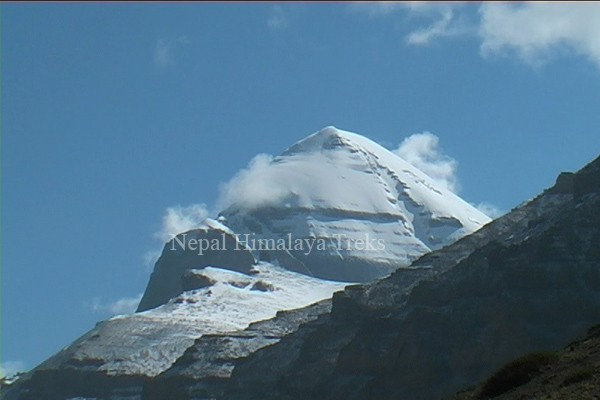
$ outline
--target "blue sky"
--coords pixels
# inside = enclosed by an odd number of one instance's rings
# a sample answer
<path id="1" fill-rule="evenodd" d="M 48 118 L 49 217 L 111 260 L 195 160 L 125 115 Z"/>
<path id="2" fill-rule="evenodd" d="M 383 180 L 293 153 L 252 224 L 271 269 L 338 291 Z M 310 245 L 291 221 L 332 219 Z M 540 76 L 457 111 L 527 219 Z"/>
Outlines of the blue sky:
<path id="1" fill-rule="evenodd" d="M 160 233 L 170 224 L 178 227 L 215 210 L 220 188 L 258 153 L 277 154 L 304 136 L 329 125 L 365 135 L 393 150 L 408 136 L 421 161 L 443 168 L 443 178 L 458 182 L 458 194 L 471 203 L 506 211 L 551 185 L 559 171 L 577 170 L 600 153 L 600 4 L 356 4 L 233 3 L 1 4 L 2 108 L 2 349 L 1 360 L 6 368 L 31 368 L 63 347 L 101 320 L 130 308 L 147 283 L 152 255 L 161 248 Z"/>

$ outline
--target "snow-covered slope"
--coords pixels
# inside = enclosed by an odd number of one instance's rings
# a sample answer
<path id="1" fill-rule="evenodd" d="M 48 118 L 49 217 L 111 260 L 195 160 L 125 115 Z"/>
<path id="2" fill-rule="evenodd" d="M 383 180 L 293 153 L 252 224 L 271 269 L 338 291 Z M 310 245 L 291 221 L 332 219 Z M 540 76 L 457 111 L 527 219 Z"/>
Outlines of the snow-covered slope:
<path id="1" fill-rule="evenodd" d="M 335 292 L 344 288 L 347 283 L 327 281 L 296 273 L 268 263 L 261 262 L 252 268 L 250 275 L 219 268 L 210 267 L 194 270 L 194 273 L 206 279 L 210 284 L 200 289 L 187 291 L 160 307 L 138 314 L 156 320 L 163 319 L 167 322 L 173 318 L 192 321 L 209 332 L 225 332 L 245 328 L 251 322 L 272 318 L 278 310 L 289 310 L 302 307 L 330 297 Z"/>
<path id="2" fill-rule="evenodd" d="M 293 238 L 324 241 L 324 245 L 320 250 L 308 252 L 306 248 L 264 252 L 268 258 L 297 271 L 328 279 L 354 281 L 365 281 L 386 275 L 401 266 L 405 266 L 424 253 L 451 243 L 457 239 L 480 228 L 490 219 L 450 191 L 436 186 L 432 179 L 395 154 L 362 136 L 331 127 L 327 127 L 296 143 L 270 162 L 255 179 L 255 186 L 267 188 L 270 196 L 259 201 L 240 201 L 233 204 L 221 213 L 221 221 L 239 234 L 249 234 L 248 238 L 261 239 L 288 239 L 288 234 Z"/>
<path id="3" fill-rule="evenodd" d="M 196 229 L 180 233 L 166 244 L 151 276 L 137 313 L 113 318 L 103 322 L 33 370 L 7 398 L 22 390 L 39 390 L 40 398 L 70 399 L 83 396 L 91 398 L 138 399 L 144 382 L 170 368 L 201 337 L 218 334 L 234 336 L 251 323 L 274 317 L 278 311 L 298 309 L 328 298 L 352 281 L 369 281 L 386 275 L 401 267 L 406 267 L 416 258 L 476 230 L 489 221 L 487 217 L 447 190 L 437 187 L 430 178 L 396 155 L 362 136 L 328 127 L 300 141 L 261 167 L 257 173 L 243 175 L 230 188 L 238 199 L 221 213 L 217 221 L 208 219 Z M 267 344 L 265 338 L 251 335 L 244 350 L 246 355 Z M 318 305 L 304 315 L 309 320 L 329 310 Z M 406 279 L 415 281 L 423 277 L 423 271 L 411 269 Z M 209 350 L 220 357 L 222 348 L 216 345 Z M 286 332 L 267 340 L 276 341 L 290 332 Z M 234 366 L 224 361 L 229 374 Z M 212 245 L 203 248 L 199 243 Z"/>
<path id="4" fill-rule="evenodd" d="M 74 343 L 40 365 L 37 370 L 53 370 L 65 365 L 76 365 L 110 375 L 128 375 L 155 376 L 169 367 L 198 338 L 204 335 L 236 331 L 247 327 L 250 323 L 274 317 L 278 311 L 300 308 L 330 297 L 336 291 L 343 289 L 345 283 L 325 281 L 293 272 L 265 263 L 260 263 L 253 268 L 250 275 L 209 266 L 193 272 L 204 278 L 207 286 L 185 292 L 161 306 L 145 312 L 114 317 L 101 323 Z"/>

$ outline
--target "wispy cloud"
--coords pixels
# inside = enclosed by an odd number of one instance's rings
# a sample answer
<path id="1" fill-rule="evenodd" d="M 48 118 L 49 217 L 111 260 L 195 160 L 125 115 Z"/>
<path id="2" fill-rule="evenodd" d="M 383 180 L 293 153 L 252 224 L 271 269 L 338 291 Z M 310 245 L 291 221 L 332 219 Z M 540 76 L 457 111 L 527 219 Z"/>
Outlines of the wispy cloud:
<path id="1" fill-rule="evenodd" d="M 534 2 L 511 3 L 497 2 L 484 3 L 476 6 L 460 2 L 374 2 L 369 4 L 361 3 L 351 5 L 353 9 L 360 10 L 370 17 L 401 16 L 403 23 L 410 21 L 412 25 L 416 19 L 425 21 L 421 27 L 412 30 L 405 35 L 405 42 L 409 45 L 427 45 L 440 38 L 467 35 L 480 39 L 480 55 L 487 59 L 494 55 L 505 56 L 514 56 L 531 65 L 538 66 L 558 55 L 571 54 L 583 55 L 588 58 L 600 68 L 600 3 Z"/>
<path id="2" fill-rule="evenodd" d="M 190 230 L 199 226 L 209 216 L 209 212 L 205 204 L 194 204 L 184 207 L 179 205 L 167 208 L 162 218 L 162 225 L 160 230 L 154 235 L 164 243 L 168 242 L 176 234 Z"/>
<path id="3" fill-rule="evenodd" d="M 18 372 L 24 372 L 26 369 L 25 362 L 18 360 L 13 361 L 4 361 L 0 363 L 0 376 L 1 378 L 13 376 Z"/>
<path id="4" fill-rule="evenodd" d="M 160 256 L 165 243 L 171 240 L 174 235 L 199 227 L 205 219 L 209 217 L 209 212 L 206 204 L 194 204 L 187 206 L 183 206 L 179 205 L 166 208 L 162 217 L 160 227 L 153 235 L 158 242 L 157 248 L 147 251 L 142 257 L 142 261 L 147 271 L 152 271 L 153 267 Z"/>
<path id="5" fill-rule="evenodd" d="M 494 205 L 488 202 L 482 202 L 474 206 L 478 209 L 478 210 L 489 217 L 493 219 L 500 216 L 504 214 L 504 213 L 501 209 Z"/>
<path id="6" fill-rule="evenodd" d="M 456 18 L 455 10 L 459 9 L 464 6 L 464 3 L 458 2 L 434 2 L 412 1 L 410 2 L 379 2 L 353 3 L 352 8 L 365 13 L 371 17 L 379 17 L 399 15 L 404 15 L 410 17 L 407 21 L 417 19 L 421 21 L 426 21 L 426 25 L 411 31 L 405 35 L 405 42 L 410 45 L 426 45 L 438 38 L 452 36 L 457 36 L 473 30 L 464 25 L 463 17 Z"/>
<path id="7" fill-rule="evenodd" d="M 276 4 L 271 7 L 268 19 L 267 20 L 267 26 L 272 29 L 281 29 L 286 28 L 290 26 L 289 18 L 288 14 L 280 4 Z"/>
<path id="8" fill-rule="evenodd" d="M 109 314 L 112 316 L 117 315 L 130 314 L 135 312 L 143 294 L 138 294 L 137 296 L 129 297 L 125 297 L 112 301 L 105 302 L 99 297 L 94 297 L 90 305 L 91 310 L 95 312 L 105 314 Z"/>
<path id="9" fill-rule="evenodd" d="M 400 145 L 394 152 L 402 158 L 410 163 L 433 179 L 439 185 L 454 192 L 458 191 L 458 180 L 456 176 L 456 171 L 458 163 L 455 159 L 443 153 L 439 143 L 439 138 L 435 135 L 429 132 L 423 132 L 414 134 L 404 139 Z"/>
<path id="10" fill-rule="evenodd" d="M 530 64 L 538 65 L 563 52 L 567 51 L 586 56 L 600 67 L 600 3 L 574 3 L 531 2 L 522 4 L 492 3 L 482 4 L 479 11 L 481 18 L 479 33 L 482 41 L 481 48 L 482 56 L 487 57 L 494 54 L 509 55 L 515 54 L 521 59 Z"/>
<path id="11" fill-rule="evenodd" d="M 425 28 L 419 29 L 408 34 L 405 39 L 407 43 L 414 45 L 427 45 L 435 39 L 442 37 L 452 36 L 461 34 L 463 31 L 454 25 L 454 15 L 452 10 L 447 10 L 438 18 Z"/>
<path id="12" fill-rule="evenodd" d="M 162 252 L 161 249 L 155 249 L 157 250 L 152 250 L 148 251 L 143 255 L 142 260 L 143 264 L 145 268 L 146 272 L 151 272 L 156 262 L 160 256 Z M 161 240 L 161 244 L 164 245 L 165 242 Z"/>
<path id="13" fill-rule="evenodd" d="M 276 172 L 270 167 L 273 157 L 267 154 L 259 154 L 252 159 L 246 168 L 237 172 L 231 180 L 225 183 L 221 183 L 219 187 L 219 197 L 217 201 L 217 207 L 222 210 L 233 204 L 238 204 L 248 208 L 258 207 L 269 204 L 276 203 L 284 196 L 288 194 L 287 189 L 273 184 L 271 179 Z"/>
<path id="14" fill-rule="evenodd" d="M 457 174 L 458 161 L 445 153 L 441 147 L 439 137 L 428 131 L 414 134 L 404 139 L 400 145 L 394 152 L 399 156 L 420 170 L 433 179 L 436 184 L 449 190 L 456 193 L 460 190 L 460 186 Z M 488 202 L 483 202 L 472 205 L 483 213 L 491 218 L 495 218 L 503 214 L 503 211 L 494 205 Z"/>
<path id="15" fill-rule="evenodd" d="M 158 40 L 155 47 L 154 56 L 154 63 L 158 68 L 162 69 L 174 63 L 174 54 L 177 48 L 178 48 L 182 45 L 190 44 L 190 40 L 185 36 L 181 36 L 174 39 L 170 38 L 162 38 Z"/>
<path id="16" fill-rule="evenodd" d="M 154 62 L 157 67 L 163 68 L 167 66 L 170 61 L 171 57 L 170 52 L 170 46 L 165 39 L 159 39 L 156 45 L 154 55 Z"/>

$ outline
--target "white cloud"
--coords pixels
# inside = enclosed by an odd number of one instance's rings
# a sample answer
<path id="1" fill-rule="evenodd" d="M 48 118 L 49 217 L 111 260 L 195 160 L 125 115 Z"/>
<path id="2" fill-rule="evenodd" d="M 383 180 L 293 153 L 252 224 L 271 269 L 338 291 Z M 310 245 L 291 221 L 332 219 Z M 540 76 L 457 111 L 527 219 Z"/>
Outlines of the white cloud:
<path id="1" fill-rule="evenodd" d="M 155 264 L 162 252 L 164 245 L 173 238 L 173 235 L 199 227 L 205 219 L 209 217 L 209 212 L 205 204 L 193 204 L 185 207 L 179 205 L 166 208 L 162 218 L 160 229 L 152 235 L 160 242 L 160 247 L 146 252 L 142 257 L 142 261 L 146 271 L 152 271 Z"/>
<path id="2" fill-rule="evenodd" d="M 462 18 L 455 18 L 456 14 L 454 10 L 460 9 L 465 3 L 457 2 L 427 2 L 423 1 L 397 2 L 383 2 L 358 2 L 352 4 L 352 8 L 367 14 L 371 17 L 386 16 L 400 14 L 404 14 L 414 19 L 426 20 L 430 22 L 425 27 L 419 28 L 408 33 L 405 37 L 406 44 L 414 45 L 426 45 L 438 38 L 464 34 L 472 30 L 465 25 Z"/>
<path id="3" fill-rule="evenodd" d="M 281 5 L 278 4 L 271 7 L 269 17 L 267 21 L 267 26 L 272 29 L 281 29 L 289 27 L 289 19 L 287 14 Z"/>
<path id="4" fill-rule="evenodd" d="M 131 297 L 124 297 L 112 302 L 105 303 L 98 297 L 93 298 L 90 308 L 95 312 L 103 313 L 107 313 L 111 315 L 118 315 L 129 314 L 134 313 L 142 297 L 142 294 L 138 294 L 137 296 Z"/>
<path id="5" fill-rule="evenodd" d="M 190 41 L 187 36 L 180 36 L 174 39 L 161 38 L 157 42 L 154 53 L 154 64 L 159 68 L 164 68 L 173 63 L 174 59 L 174 52 L 176 48 L 190 43 Z"/>
<path id="6" fill-rule="evenodd" d="M 451 23 L 453 19 L 453 12 L 449 10 L 438 19 L 434 21 L 431 25 L 426 28 L 420 29 L 407 35 L 406 39 L 407 43 L 415 45 L 424 45 L 429 43 L 434 39 L 439 37 L 448 36 L 455 34 L 457 30 L 451 28 Z"/>
<path id="7" fill-rule="evenodd" d="M 414 134 L 404 139 L 398 148 L 394 152 L 414 166 L 429 176 L 439 185 L 456 193 L 460 187 L 456 173 L 458 165 L 457 160 L 445 154 L 439 144 L 439 137 L 429 132 L 423 132 Z M 483 213 L 491 218 L 495 218 L 505 213 L 494 205 L 488 202 L 482 202 L 473 206 Z"/>
<path id="8" fill-rule="evenodd" d="M 154 62 L 158 67 L 163 68 L 169 63 L 171 58 L 170 51 L 170 46 L 165 39 L 159 39 L 156 45 L 154 56 Z"/>
<path id="9" fill-rule="evenodd" d="M 489 217 L 493 219 L 500 216 L 504 214 L 505 213 L 496 206 L 490 203 L 486 202 L 482 202 L 474 206 L 478 209 L 478 210 Z"/>
<path id="10" fill-rule="evenodd" d="M 532 65 L 538 66 L 558 55 L 572 53 L 586 56 L 600 68 L 600 3 L 596 2 L 583 3 L 561 2 L 527 2 L 517 3 L 495 2 L 483 3 L 476 6 L 463 2 L 374 2 L 369 4 L 363 3 L 353 3 L 352 8 L 373 17 L 400 15 L 403 25 L 415 19 L 426 20 L 421 28 L 414 29 L 405 36 L 406 43 L 412 45 L 426 45 L 437 39 L 444 37 L 467 35 L 479 37 L 481 41 L 480 52 L 482 57 L 487 58 L 493 55 L 515 56 Z M 474 16 L 471 11 L 477 7 L 478 13 Z"/>
<path id="11" fill-rule="evenodd" d="M 458 163 L 456 160 L 443 153 L 439 145 L 439 138 L 435 135 L 429 132 L 415 133 L 404 140 L 394 152 L 401 157 L 432 178 L 437 184 L 454 192 L 458 191 L 458 181 L 456 175 L 456 170 Z"/>
<path id="12" fill-rule="evenodd" d="M 19 360 L 14 361 L 5 361 L 0 363 L 0 376 L 1 378 L 13 376 L 18 372 L 23 372 L 26 370 L 25 363 Z"/>
<path id="13" fill-rule="evenodd" d="M 229 182 L 220 184 L 219 191 L 219 198 L 217 202 L 218 209 L 223 210 L 233 204 L 243 205 L 246 208 L 250 209 L 264 205 L 277 203 L 281 198 L 287 194 L 286 190 L 278 185 L 272 185 L 269 179 L 265 179 L 270 173 L 270 167 L 273 157 L 267 154 L 259 154 L 252 159 L 246 168 L 237 172 Z"/>
<path id="14" fill-rule="evenodd" d="M 206 204 L 193 204 L 186 207 L 183 207 L 179 205 L 167 208 L 162 218 L 162 226 L 160 231 L 154 235 L 164 243 L 165 243 L 172 239 L 173 235 L 193 229 L 199 226 L 209 215 L 209 214 Z"/>
<path id="15" fill-rule="evenodd" d="M 600 67 L 600 3 L 572 3 L 530 2 L 521 4 L 493 3 L 487 3 L 480 6 L 481 23 L 479 33 L 482 40 L 481 53 L 484 57 L 494 54 L 508 55 L 515 54 L 524 61 L 536 65 L 542 63 L 561 51 L 571 51 L 588 57 Z"/>
<path id="16" fill-rule="evenodd" d="M 151 250 L 145 253 L 142 259 L 143 259 L 143 264 L 145 268 L 146 272 L 151 272 L 156 262 L 160 256 L 162 252 L 162 249 L 158 249 L 156 250 Z M 161 238 L 161 243 L 164 244 L 164 242 Z"/>

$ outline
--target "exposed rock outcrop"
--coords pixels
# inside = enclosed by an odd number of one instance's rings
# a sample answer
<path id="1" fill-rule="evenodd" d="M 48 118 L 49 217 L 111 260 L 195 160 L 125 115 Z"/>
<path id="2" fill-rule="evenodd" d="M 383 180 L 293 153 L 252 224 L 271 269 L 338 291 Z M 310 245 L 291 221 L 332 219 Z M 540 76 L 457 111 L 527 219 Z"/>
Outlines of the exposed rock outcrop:
<path id="1" fill-rule="evenodd" d="M 561 172 L 557 178 L 554 186 L 548 190 L 553 194 L 574 194 L 574 185 L 575 177 L 572 172 Z"/>
<path id="2" fill-rule="evenodd" d="M 424 256 L 406 269 L 399 270 L 389 277 L 375 283 L 350 287 L 334 296 L 330 319 L 321 325 L 304 326 L 275 345 L 262 349 L 236 365 L 224 399 L 334 399 L 437 399 L 482 379 L 508 360 L 524 353 L 563 346 L 600 319 L 600 198 L 597 187 L 600 158 L 574 176 L 575 194 L 556 194 L 550 190 L 453 245 Z M 413 275 L 421 272 L 428 278 L 416 283 Z"/>
<path id="3" fill-rule="evenodd" d="M 248 273 L 255 263 L 255 259 L 245 247 L 239 243 L 233 233 L 215 221 L 211 221 L 211 226 L 179 234 L 165 245 L 149 280 L 148 285 L 138 307 L 137 312 L 148 310 L 163 304 L 182 293 L 192 283 L 193 277 L 186 271 L 202 268 L 206 266 L 217 266 L 239 272 Z M 203 243 L 211 245 L 207 249 L 199 250 Z"/>

